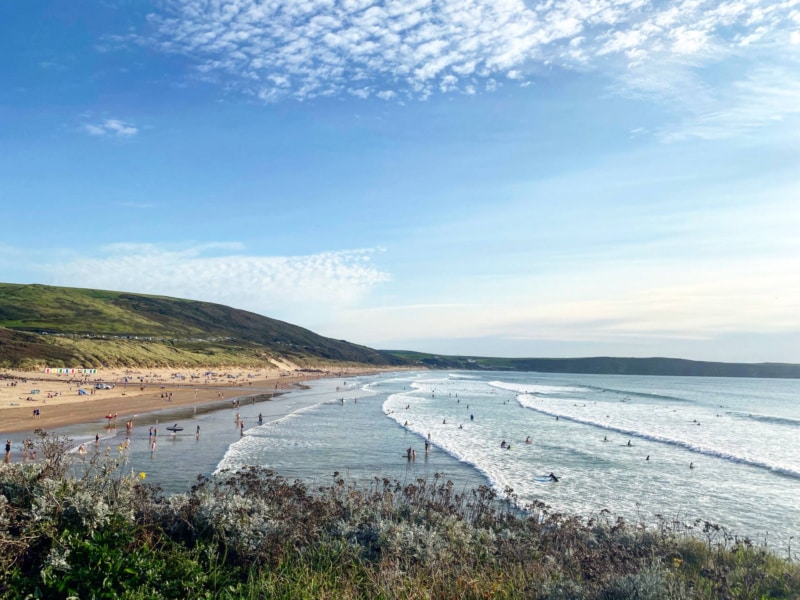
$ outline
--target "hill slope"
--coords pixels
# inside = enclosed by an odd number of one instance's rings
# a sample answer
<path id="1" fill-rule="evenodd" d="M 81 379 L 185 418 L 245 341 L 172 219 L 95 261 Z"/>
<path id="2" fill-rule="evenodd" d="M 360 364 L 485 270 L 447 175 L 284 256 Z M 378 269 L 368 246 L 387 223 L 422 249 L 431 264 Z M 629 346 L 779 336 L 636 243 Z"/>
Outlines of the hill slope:
<path id="1" fill-rule="evenodd" d="M 303 328 L 253 313 L 217 304 L 164 297 L 108 291 L 36 285 L 0 284 L 0 349 L 0 366 L 22 368 L 34 366 L 125 366 L 257 364 L 273 358 L 284 358 L 306 367 L 328 362 L 349 362 L 380 366 L 403 365 L 406 361 L 392 355 L 344 341 L 326 338 Z"/>

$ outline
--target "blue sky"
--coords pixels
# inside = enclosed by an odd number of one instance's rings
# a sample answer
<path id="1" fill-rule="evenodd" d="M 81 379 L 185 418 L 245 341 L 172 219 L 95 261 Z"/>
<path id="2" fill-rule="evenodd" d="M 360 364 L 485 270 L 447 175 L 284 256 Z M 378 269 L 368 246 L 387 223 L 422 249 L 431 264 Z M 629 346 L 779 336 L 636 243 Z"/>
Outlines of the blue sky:
<path id="1" fill-rule="evenodd" d="M 0 3 L 0 179 L 0 280 L 141 292 L 225 303 L 365 345 L 455 354 L 510 356 L 670 356 L 704 360 L 800 362 L 800 1 L 490 0 L 86 0 L 29 1 Z"/>

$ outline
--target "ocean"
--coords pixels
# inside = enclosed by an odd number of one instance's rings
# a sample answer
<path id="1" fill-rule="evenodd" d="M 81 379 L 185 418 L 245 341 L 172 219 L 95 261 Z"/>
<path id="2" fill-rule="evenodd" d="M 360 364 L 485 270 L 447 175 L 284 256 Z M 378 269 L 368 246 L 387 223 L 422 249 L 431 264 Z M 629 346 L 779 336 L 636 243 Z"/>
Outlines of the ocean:
<path id="1" fill-rule="evenodd" d="M 240 408 L 205 407 L 174 410 L 138 418 L 128 453 L 130 470 L 144 473 L 168 492 L 184 491 L 201 475 L 248 465 L 263 465 L 290 480 L 301 479 L 311 487 L 333 483 L 334 472 L 365 485 L 380 477 L 408 483 L 440 476 L 464 490 L 487 484 L 501 495 L 513 493 L 519 505 L 542 501 L 555 512 L 655 524 L 660 520 L 682 523 L 699 530 L 707 522 L 785 555 L 793 542 L 800 544 L 800 380 L 592 375 L 492 372 L 422 371 L 314 381 L 275 400 L 253 404 L 243 399 Z M 92 442 L 100 423 L 63 429 L 77 442 Z M 126 434 L 122 426 L 119 431 L 102 430 L 101 446 L 113 451 Z M 151 453 L 148 430 L 158 427 L 158 449 Z M 163 428 L 175 421 L 185 429 L 173 437 Z M 237 412 L 246 423 L 243 436 L 235 422 Z M 406 458 L 409 447 L 416 453 L 416 460 Z M 558 482 L 543 479 L 552 471 Z"/>

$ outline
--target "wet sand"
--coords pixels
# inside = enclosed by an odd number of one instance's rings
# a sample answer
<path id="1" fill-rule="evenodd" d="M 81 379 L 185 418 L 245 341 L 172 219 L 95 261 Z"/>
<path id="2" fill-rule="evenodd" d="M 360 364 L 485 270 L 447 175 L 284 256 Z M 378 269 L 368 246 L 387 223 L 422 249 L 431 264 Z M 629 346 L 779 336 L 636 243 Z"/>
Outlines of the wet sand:
<path id="1" fill-rule="evenodd" d="M 100 369 L 89 376 L 47 374 L 43 372 L 0 371 L 0 433 L 31 432 L 39 428 L 48 430 L 68 425 L 100 421 L 108 415 L 116 415 L 116 423 L 121 426 L 135 415 L 184 406 L 218 403 L 229 399 L 271 394 L 297 385 L 308 380 L 376 372 L 382 369 L 343 367 L 327 371 L 260 369 L 247 370 L 240 367 L 228 369 L 216 367 L 212 369 Z M 97 384 L 114 385 L 113 389 L 96 389 Z M 40 417 L 33 417 L 34 409 L 39 409 Z"/>

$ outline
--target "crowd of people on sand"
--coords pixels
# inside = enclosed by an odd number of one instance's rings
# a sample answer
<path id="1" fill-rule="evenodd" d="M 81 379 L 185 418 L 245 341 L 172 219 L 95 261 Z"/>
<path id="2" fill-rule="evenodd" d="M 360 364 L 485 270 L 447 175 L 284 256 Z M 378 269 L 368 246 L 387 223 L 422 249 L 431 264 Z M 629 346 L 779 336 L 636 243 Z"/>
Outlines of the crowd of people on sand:
<path id="1" fill-rule="evenodd" d="M 156 373 L 141 374 L 126 371 L 124 376 L 120 378 L 116 372 L 112 383 L 103 380 L 102 385 L 127 387 L 129 383 L 142 387 L 165 380 Z M 88 377 L 63 377 L 59 375 L 53 378 L 33 376 L 33 379 L 58 382 L 59 384 L 80 385 L 91 384 L 94 392 L 95 383 Z M 205 373 L 204 377 L 212 384 L 219 384 L 222 378 L 232 385 L 242 385 L 245 374 L 227 374 Z M 81 444 L 72 451 L 82 459 L 90 452 L 89 447 L 94 447 L 95 454 L 100 454 L 103 440 L 100 433 L 96 433 L 93 445 L 89 442 Z M 116 447 L 121 453 L 128 450 L 134 434 L 134 419 L 126 419 L 125 424 L 126 438 Z M 6 379 L 5 387 L 14 388 L 31 382 L 28 378 L 0 372 L 0 380 Z M 22 461 L 35 460 L 36 454 L 32 440 L 25 440 L 20 447 Z M 158 438 L 158 426 L 150 426 L 148 433 L 148 443 L 151 454 L 156 452 Z M 120 413 L 109 412 L 105 415 L 107 431 L 116 431 Z M 14 443 L 7 439 L 4 459 L 5 463 L 10 463 L 14 457 Z M 235 424 L 241 436 L 245 434 L 245 420 L 237 411 Z M 241 399 L 235 396 L 231 401 L 231 406 L 237 410 L 241 407 Z M 41 418 L 41 408 L 34 408 L 31 413 L 34 419 Z M 163 391 L 160 398 L 171 401 L 173 392 Z M 253 379 L 261 375 L 261 371 L 245 375 L 249 379 Z M 263 425 L 264 421 L 263 413 L 258 413 L 257 425 Z M 200 425 L 196 425 L 195 440 L 200 440 Z M 112 445 L 105 447 L 106 456 L 111 454 Z M 217 398 L 224 398 L 225 394 L 221 391 L 217 391 Z M 63 393 L 54 391 L 48 393 L 48 397 Z M 173 380 L 176 376 L 182 381 L 187 377 L 173 374 Z M 252 396 L 253 406 L 257 401 L 257 396 Z M 281 376 L 292 374 L 281 372 Z M 200 377 L 192 374 L 191 379 Z M 277 382 L 274 389 L 280 388 Z M 197 397 L 197 390 L 195 390 L 195 400 Z M 173 436 L 178 432 L 173 430 Z"/>

